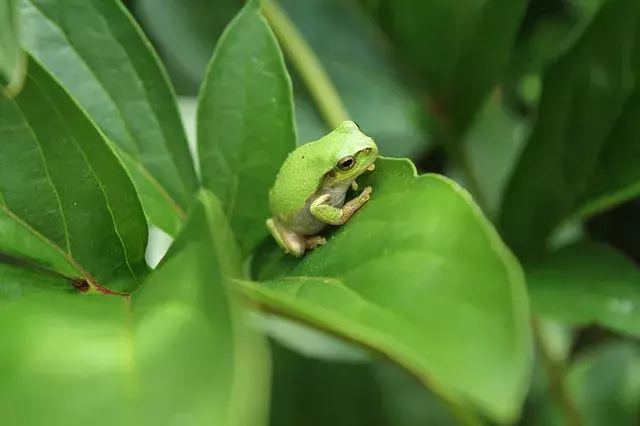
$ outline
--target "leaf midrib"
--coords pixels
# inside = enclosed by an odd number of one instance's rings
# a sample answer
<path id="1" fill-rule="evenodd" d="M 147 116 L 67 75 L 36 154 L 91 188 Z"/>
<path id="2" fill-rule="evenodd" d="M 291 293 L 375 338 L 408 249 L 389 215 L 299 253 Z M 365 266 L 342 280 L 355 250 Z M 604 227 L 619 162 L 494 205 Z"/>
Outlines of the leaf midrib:
<path id="1" fill-rule="evenodd" d="M 128 121 L 124 120 L 120 106 L 115 101 L 106 87 L 85 61 L 82 55 L 68 37 L 64 29 L 48 15 L 35 3 L 30 0 L 26 0 L 54 27 L 57 28 L 61 37 L 66 41 L 68 46 L 74 51 L 79 61 L 85 68 L 98 84 L 97 85 L 114 106 L 120 120 L 126 133 L 135 146 L 137 155 L 128 154 L 130 159 L 132 157 L 139 166 L 139 170 L 145 170 L 141 174 L 146 177 L 150 184 L 158 189 L 160 193 L 164 196 L 180 218 L 184 218 L 185 214 L 184 210 L 180 205 L 158 181 L 152 175 L 140 159 L 140 146 L 137 139 L 133 137 Z M 151 105 L 147 96 L 143 96 L 144 101 L 148 106 L 156 123 L 162 135 L 162 142 L 165 149 L 165 154 L 171 159 L 170 151 L 167 146 L 167 139 L 162 126 L 160 126 L 156 112 Z M 176 173 L 179 178 L 178 180 L 185 194 L 187 193 L 185 184 L 177 170 L 177 167 L 173 161 L 169 161 L 169 163 Z M 131 63 L 129 54 L 119 41 L 114 37 L 113 39 L 118 43 Z M 94 5 L 91 4 L 99 17 L 104 20 L 101 14 L 96 10 Z M 144 85 L 140 85 L 145 95 L 148 91 Z M 118 146 L 121 153 L 126 152 L 122 147 Z M 111 28 L 106 25 L 112 35 Z"/>

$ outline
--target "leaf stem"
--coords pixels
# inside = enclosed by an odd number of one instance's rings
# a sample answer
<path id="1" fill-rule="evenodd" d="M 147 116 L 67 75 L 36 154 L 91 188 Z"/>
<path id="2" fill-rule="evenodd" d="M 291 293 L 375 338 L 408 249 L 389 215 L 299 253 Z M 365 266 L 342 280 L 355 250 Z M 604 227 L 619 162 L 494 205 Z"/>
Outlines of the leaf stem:
<path id="1" fill-rule="evenodd" d="M 539 319 L 533 317 L 532 322 L 533 333 L 541 362 L 548 378 L 551 391 L 555 397 L 561 409 L 567 426 L 582 426 L 581 416 L 572 399 L 565 380 L 565 369 L 563 363 L 559 362 L 555 360 L 546 344 L 540 325 Z"/>
<path id="2" fill-rule="evenodd" d="M 302 35 L 288 17 L 283 9 L 273 0 L 262 0 L 262 11 L 281 44 L 284 50 L 304 82 L 324 119 L 331 128 L 335 128 L 342 122 L 349 119 L 349 115 L 338 93 L 317 57 Z"/>

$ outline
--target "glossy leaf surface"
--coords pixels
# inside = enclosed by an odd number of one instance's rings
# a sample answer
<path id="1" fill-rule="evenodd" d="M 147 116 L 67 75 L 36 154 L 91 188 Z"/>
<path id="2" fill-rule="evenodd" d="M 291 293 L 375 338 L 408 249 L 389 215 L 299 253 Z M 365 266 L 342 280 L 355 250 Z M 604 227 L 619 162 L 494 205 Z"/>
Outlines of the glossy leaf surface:
<path id="1" fill-rule="evenodd" d="M 147 225 L 135 190 L 125 170 L 94 125 L 68 95 L 36 61 L 31 61 L 26 86 L 15 100 L 0 100 L 0 140 L 3 144 L 0 159 L 0 226 L 0 250 L 12 254 L 46 264 L 62 273 L 89 278 L 108 289 L 128 291 L 138 286 L 138 276 L 145 272 L 144 255 L 147 239 Z"/>
<path id="2" fill-rule="evenodd" d="M 174 236 L 180 227 L 192 195 L 197 189 L 197 179 L 173 94 L 159 62 L 149 43 L 121 3 L 115 0 L 21 0 L 22 24 L 25 47 L 51 73 L 58 79 L 112 142 L 133 178 L 151 222 Z"/>
<path id="3" fill-rule="evenodd" d="M 245 283 L 242 288 L 251 296 L 274 309 L 369 346 L 391 358 L 439 390 L 461 395 L 495 418 L 503 420 L 516 418 L 528 385 L 530 362 L 530 342 L 528 322 L 528 303 L 522 273 L 517 263 L 466 193 L 450 181 L 437 175 L 416 176 L 414 166 L 406 160 L 380 159 L 373 174 L 361 177 L 359 184 L 373 186 L 372 198 L 348 223 L 337 229 L 326 245 L 308 254 L 300 262 L 277 251 L 261 265 L 262 277 L 271 276 L 269 281 L 255 284 Z M 472 351 L 475 359 L 471 362 L 467 356 Z"/>
<path id="4" fill-rule="evenodd" d="M 254 0 L 249 2 L 228 27 L 220 39 L 209 67 L 200 94 L 198 113 L 198 149 L 203 185 L 210 190 L 220 199 L 243 252 L 248 253 L 267 233 L 265 222 L 270 215 L 268 204 L 268 192 L 287 154 L 294 149 L 296 142 L 291 85 L 277 41 L 260 12 L 259 1 Z"/>

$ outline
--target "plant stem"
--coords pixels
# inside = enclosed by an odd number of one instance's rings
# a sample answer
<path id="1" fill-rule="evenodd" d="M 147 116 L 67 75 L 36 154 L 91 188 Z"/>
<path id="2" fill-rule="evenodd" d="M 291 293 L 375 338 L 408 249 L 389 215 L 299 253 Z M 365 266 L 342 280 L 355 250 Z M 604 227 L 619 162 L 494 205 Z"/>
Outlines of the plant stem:
<path id="1" fill-rule="evenodd" d="M 304 82 L 324 119 L 331 128 L 335 128 L 342 122 L 349 119 L 349 115 L 339 95 L 314 52 L 280 6 L 274 0 L 262 0 L 262 11 L 286 53 Z"/>
<path id="2" fill-rule="evenodd" d="M 563 364 L 555 360 L 546 344 L 540 325 L 538 318 L 532 318 L 532 327 L 535 341 L 541 361 L 547 375 L 551 391 L 554 395 L 562 411 L 566 426 L 582 426 L 581 416 L 572 399 L 566 384 L 565 377 L 565 369 Z"/>

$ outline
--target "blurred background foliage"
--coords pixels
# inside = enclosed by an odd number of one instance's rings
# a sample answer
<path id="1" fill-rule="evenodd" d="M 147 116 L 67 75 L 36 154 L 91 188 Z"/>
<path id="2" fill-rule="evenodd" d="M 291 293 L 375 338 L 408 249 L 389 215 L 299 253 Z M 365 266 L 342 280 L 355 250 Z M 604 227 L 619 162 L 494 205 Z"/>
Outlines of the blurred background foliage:
<path id="1" fill-rule="evenodd" d="M 445 173 L 468 187 L 525 265 L 544 251 L 546 235 L 553 249 L 581 240 L 593 240 L 617 249 L 624 265 L 614 271 L 631 268 L 620 286 L 628 290 L 631 301 L 640 290 L 636 267 L 640 261 L 640 202 L 637 188 L 640 141 L 640 99 L 631 68 L 640 79 L 640 16 L 633 1 L 581 0 L 279 0 L 279 4 L 317 56 L 353 119 L 378 142 L 383 155 L 412 158 L 421 172 Z M 271 417 L 273 425 L 445 425 L 454 423 L 441 403 L 404 371 L 334 339 L 280 320 L 279 325 L 270 324 L 274 369 Z M 580 324 L 571 329 L 552 323 L 542 329 L 549 356 L 537 364 L 521 425 L 553 425 L 565 422 L 553 399 L 557 384 L 549 381 L 543 367 L 570 361 L 568 391 L 587 425 L 637 425 L 640 394 L 640 356 L 637 338 L 598 326 Z M 239 0 L 129 0 L 125 2 L 154 44 L 174 83 L 188 130 L 193 133 L 196 96 L 220 33 L 244 4 Z M 294 85 L 299 144 L 324 135 L 332 126 L 285 50 L 285 56 Z M 542 291 L 532 301 L 543 311 L 557 301 L 555 293 Z M 568 250 L 578 263 L 602 258 L 596 250 L 583 257 Z M 574 275 L 561 278 L 577 283 L 577 298 L 586 276 Z M 536 286 L 554 280 L 534 269 Z M 595 291 L 594 304 L 603 304 L 606 294 Z M 529 234 L 544 234 L 535 247 Z M 594 80 L 608 87 L 599 93 Z M 610 276 L 600 270 L 604 282 Z M 619 57 L 633 62 L 620 64 Z"/>

